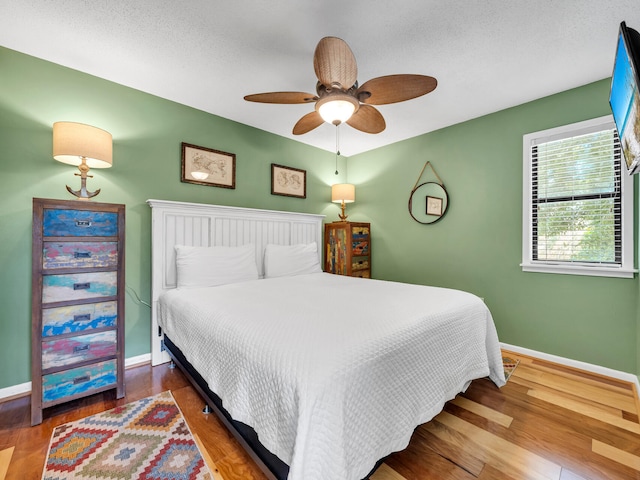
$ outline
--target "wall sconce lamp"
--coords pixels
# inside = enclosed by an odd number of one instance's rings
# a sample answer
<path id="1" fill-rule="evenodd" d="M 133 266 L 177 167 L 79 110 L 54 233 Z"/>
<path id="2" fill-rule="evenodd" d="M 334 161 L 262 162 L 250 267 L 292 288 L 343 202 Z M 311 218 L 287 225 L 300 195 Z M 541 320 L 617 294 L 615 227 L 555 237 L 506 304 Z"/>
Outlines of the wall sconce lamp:
<path id="1" fill-rule="evenodd" d="M 336 184 L 332 186 L 332 202 L 341 204 L 341 213 L 339 216 L 341 222 L 346 222 L 347 216 L 345 213 L 345 203 L 353 203 L 355 200 L 355 186 L 352 184 Z"/>
<path id="2" fill-rule="evenodd" d="M 54 122 L 53 127 L 53 158 L 58 161 L 78 167 L 80 173 L 74 174 L 81 177 L 81 189 L 75 191 L 66 185 L 67 190 L 79 200 L 88 200 L 100 193 L 100 188 L 93 192 L 87 191 L 86 184 L 87 177 L 93 178 L 88 173 L 91 168 L 108 168 L 112 166 L 112 135 L 102 129 L 84 124 L 71 122 Z"/>

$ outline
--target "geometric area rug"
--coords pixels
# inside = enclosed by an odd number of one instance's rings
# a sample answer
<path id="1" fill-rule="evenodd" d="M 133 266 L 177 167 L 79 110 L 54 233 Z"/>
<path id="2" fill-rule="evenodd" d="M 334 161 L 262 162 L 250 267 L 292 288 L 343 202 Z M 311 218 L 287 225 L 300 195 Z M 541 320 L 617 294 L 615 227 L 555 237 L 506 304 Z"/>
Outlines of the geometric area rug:
<path id="1" fill-rule="evenodd" d="M 118 479 L 155 480 L 209 480 L 213 478 L 171 393 L 167 391 L 160 394 L 130 403 L 102 413 L 56 427 L 52 435 L 42 480 L 114 480 Z"/>
<path id="2" fill-rule="evenodd" d="M 503 356 L 502 358 L 504 371 L 505 375 L 505 380 L 508 381 L 510 377 L 511 376 L 518 365 L 520 361 L 519 359 L 514 359 L 509 357 Z"/>

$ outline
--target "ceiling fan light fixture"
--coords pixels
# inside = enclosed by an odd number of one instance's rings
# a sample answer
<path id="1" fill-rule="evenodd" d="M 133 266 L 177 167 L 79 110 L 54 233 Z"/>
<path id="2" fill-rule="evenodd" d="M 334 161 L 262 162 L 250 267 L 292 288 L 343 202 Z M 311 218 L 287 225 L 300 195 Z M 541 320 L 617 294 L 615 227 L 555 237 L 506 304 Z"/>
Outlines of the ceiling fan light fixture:
<path id="1" fill-rule="evenodd" d="M 318 100 L 316 107 L 317 111 L 325 122 L 336 125 L 346 122 L 355 113 L 359 106 L 358 101 L 352 96 L 345 94 L 333 94 Z"/>
<path id="2" fill-rule="evenodd" d="M 315 109 L 301 117 L 294 126 L 292 132 L 295 136 L 305 134 L 327 122 L 336 126 L 345 123 L 356 130 L 370 134 L 381 133 L 386 127 L 384 116 L 373 106 L 403 102 L 427 94 L 437 87 L 437 79 L 428 76 L 415 74 L 399 74 L 377 77 L 360 84 L 357 78 L 357 65 L 353 53 L 345 41 L 336 37 L 329 36 L 321 39 L 316 48 L 313 58 L 314 70 L 317 78 L 316 89 L 317 95 L 303 92 L 270 92 L 244 96 L 245 100 L 253 102 L 283 104 L 301 104 L 315 102 Z"/>

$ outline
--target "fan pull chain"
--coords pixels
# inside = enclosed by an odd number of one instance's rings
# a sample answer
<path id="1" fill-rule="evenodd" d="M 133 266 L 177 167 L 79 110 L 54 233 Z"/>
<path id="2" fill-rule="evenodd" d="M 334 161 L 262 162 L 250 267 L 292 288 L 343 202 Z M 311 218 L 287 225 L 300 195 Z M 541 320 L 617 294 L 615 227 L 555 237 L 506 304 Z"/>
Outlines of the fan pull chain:
<path id="1" fill-rule="evenodd" d="M 339 175 L 338 168 L 338 158 L 340 154 L 339 147 L 339 124 L 336 124 L 336 156 L 335 158 L 336 162 L 336 166 L 335 175 Z"/>

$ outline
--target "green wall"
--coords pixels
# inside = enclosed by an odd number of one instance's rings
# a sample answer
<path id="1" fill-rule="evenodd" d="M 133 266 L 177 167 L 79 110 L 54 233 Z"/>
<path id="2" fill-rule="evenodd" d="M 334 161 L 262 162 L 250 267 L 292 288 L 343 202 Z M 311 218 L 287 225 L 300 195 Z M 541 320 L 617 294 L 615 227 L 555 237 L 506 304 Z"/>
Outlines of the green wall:
<path id="1" fill-rule="evenodd" d="M 0 213 L 0 366 L 0 389 L 30 381 L 31 251 L 32 197 L 71 199 L 64 186 L 79 188 L 79 178 L 73 175 L 78 169 L 52 160 L 52 124 L 56 121 L 75 121 L 100 127 L 113 134 L 114 162 L 112 169 L 91 170 L 94 178 L 88 180 L 88 190 L 103 189 L 96 201 L 126 204 L 126 284 L 148 303 L 150 296 L 150 209 L 145 202 L 150 198 L 337 215 L 338 207 L 330 202 L 330 184 L 345 178 L 335 176 L 335 156 L 331 153 L 66 68 L 0 47 Z M 181 141 L 237 154 L 236 190 L 180 183 Z M 150 353 L 150 310 L 129 291 L 126 297 L 126 357 Z M 271 162 L 307 170 L 307 199 L 271 195 Z M 345 171 L 344 158 L 340 170 Z"/>
<path id="2" fill-rule="evenodd" d="M 637 374 L 640 370 L 640 313 L 638 280 L 521 273 L 522 134 L 609 113 L 606 80 L 356 156 L 348 159 L 348 181 L 357 185 L 357 202 L 347 207 L 351 220 L 372 221 L 373 276 L 380 278 L 464 289 L 484 297 L 494 316 L 501 341 Z M 102 188 L 98 201 L 126 204 L 126 283 L 146 302 L 150 295 L 150 210 L 145 201 L 150 198 L 318 213 L 336 219 L 338 207 L 329 203 L 331 183 L 347 180 L 345 161 L 341 161 L 339 178 L 334 175 L 334 155 L 309 146 L 0 47 L 0 246 L 0 364 L 0 389 L 30 381 L 31 203 L 33 197 L 71 199 L 64 186 L 79 187 L 74 168 L 51 159 L 52 125 L 55 121 L 78 121 L 110 130 L 114 139 L 114 167 L 108 170 L 93 170 L 88 189 Z M 180 143 L 184 141 L 237 154 L 236 190 L 180 183 Z M 430 159 L 449 191 L 450 206 L 445 218 L 433 225 L 419 225 L 407 213 L 408 196 L 426 160 Z M 126 297 L 126 357 L 149 353 L 150 311 L 129 291 Z M 270 163 L 282 164 L 308 170 L 306 200 L 270 195 Z"/>
<path id="3" fill-rule="evenodd" d="M 609 114 L 608 97 L 608 79 L 348 158 L 348 182 L 356 184 L 357 202 L 350 206 L 351 219 L 372 222 L 372 272 L 374 277 L 421 284 L 430 284 L 467 290 L 483 297 L 493 314 L 501 341 L 515 345 L 636 374 L 640 371 L 638 324 L 638 279 L 625 279 L 521 272 L 520 265 L 522 255 L 522 135 L 528 133 Z M 408 214 L 407 204 L 410 193 L 426 160 L 430 160 L 446 187 L 450 200 L 449 210 L 439 222 L 431 225 L 417 224 Z M 436 180 L 428 168 L 421 181 Z"/>

